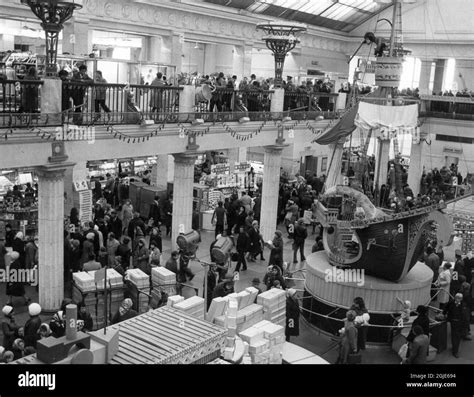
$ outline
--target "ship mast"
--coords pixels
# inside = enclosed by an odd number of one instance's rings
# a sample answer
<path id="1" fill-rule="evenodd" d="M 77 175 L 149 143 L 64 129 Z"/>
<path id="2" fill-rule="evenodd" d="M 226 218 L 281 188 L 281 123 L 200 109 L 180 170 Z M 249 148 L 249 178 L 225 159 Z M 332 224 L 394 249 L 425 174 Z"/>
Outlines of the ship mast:
<path id="1" fill-rule="evenodd" d="M 382 185 L 386 185 L 388 177 L 388 165 L 390 149 L 390 140 L 389 136 L 379 136 L 377 139 L 376 166 L 374 178 L 374 187 L 376 200 L 375 204 L 378 206 L 381 205 L 380 189 Z M 401 0 L 393 0 L 393 9 L 391 30 L 389 56 L 384 59 L 401 63 L 400 55 L 397 46 L 402 43 L 397 43 L 397 27 L 401 28 L 401 23 L 398 19 L 401 15 Z M 397 82 L 397 86 L 389 84 L 383 84 L 379 89 L 379 96 L 382 98 L 387 98 L 386 106 L 392 106 L 392 93 L 394 88 L 397 88 L 398 84 Z M 383 104 L 381 101 L 379 104 Z"/>

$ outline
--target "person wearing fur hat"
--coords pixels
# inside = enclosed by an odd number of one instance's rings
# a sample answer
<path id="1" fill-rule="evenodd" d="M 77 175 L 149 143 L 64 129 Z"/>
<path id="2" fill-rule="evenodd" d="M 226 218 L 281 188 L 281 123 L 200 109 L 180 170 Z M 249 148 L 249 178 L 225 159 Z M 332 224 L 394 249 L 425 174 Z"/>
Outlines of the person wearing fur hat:
<path id="1" fill-rule="evenodd" d="M 83 244 L 82 255 L 82 259 L 81 257 L 82 265 L 90 260 L 91 253 L 95 258 L 94 240 L 95 236 L 93 232 L 90 232 L 86 234 L 86 239 Z"/>
<path id="2" fill-rule="evenodd" d="M 50 335 L 51 337 L 52 332 L 49 325 L 46 323 L 42 323 L 38 331 L 39 335 L 40 335 L 40 339 L 44 339 L 49 337 Z"/>
<path id="3" fill-rule="evenodd" d="M 283 274 L 283 233 L 276 229 L 273 240 L 269 244 L 270 249 L 271 249 L 269 261 L 269 265 L 275 265 L 279 267 Z"/>
<path id="4" fill-rule="evenodd" d="M 112 320 L 112 324 L 116 324 L 120 322 L 134 317 L 138 315 L 138 313 L 132 308 L 133 304 L 132 300 L 129 298 L 125 298 L 122 302 L 117 312 L 114 316 Z"/>
<path id="5" fill-rule="evenodd" d="M 88 332 L 93 330 L 93 320 L 91 314 L 88 312 L 85 304 L 83 300 L 76 306 L 78 306 L 77 323 L 77 327 L 78 331 Z"/>
<path id="6" fill-rule="evenodd" d="M 285 289 L 286 285 L 284 280 L 282 276 L 282 272 L 278 266 L 271 265 L 267 267 L 267 272 L 265 275 L 263 279 L 263 285 L 264 283 L 268 291 L 269 290 L 273 287 L 275 279 L 279 281 L 282 288 Z"/>
<path id="7" fill-rule="evenodd" d="M 8 299 L 7 305 L 12 305 L 12 297 L 23 297 L 24 301 L 25 301 L 25 305 L 29 303 L 30 299 L 26 297 L 25 292 L 25 287 L 23 282 L 17 281 L 8 281 L 6 288 L 6 292 Z M 13 270 L 17 271 L 23 268 L 20 262 L 21 258 L 19 253 L 15 251 L 10 253 L 10 257 L 12 261 L 10 264 L 10 271 Z"/>
<path id="8" fill-rule="evenodd" d="M 287 295 L 286 302 L 286 324 L 285 331 L 286 341 L 290 343 L 290 336 L 299 336 L 299 324 L 300 310 L 299 305 L 296 294 L 296 289 L 291 288 L 286 291 Z"/>
<path id="9" fill-rule="evenodd" d="M 252 223 L 252 227 L 249 229 L 248 233 L 250 240 L 250 253 L 251 257 L 250 261 L 254 262 L 259 254 L 260 256 L 260 260 L 266 260 L 263 256 L 263 247 L 264 241 L 262 236 L 260 233 L 258 221 L 254 220 Z"/>
<path id="10" fill-rule="evenodd" d="M 39 336 L 38 331 L 42 323 L 41 319 L 39 316 L 41 312 L 41 306 L 37 303 L 32 303 L 28 306 L 28 310 L 30 317 L 24 327 L 24 334 L 25 346 L 31 346 L 36 348 L 36 344 Z"/>
<path id="11" fill-rule="evenodd" d="M 337 360 L 336 364 L 348 364 L 348 360 L 349 354 L 353 354 L 357 352 L 357 337 L 358 331 L 354 324 L 354 321 L 356 317 L 356 312 L 350 309 L 346 314 L 346 319 L 343 327 L 340 331 L 342 338 L 340 344 L 339 356 Z"/>
<path id="12" fill-rule="evenodd" d="M 19 338 L 15 339 L 12 345 L 11 351 L 13 352 L 14 356 L 14 360 L 17 360 L 25 356 L 25 343 L 23 339 Z"/>
<path id="13" fill-rule="evenodd" d="M 9 305 L 5 305 L 2 309 L 3 314 L 5 318 L 1 325 L 3 336 L 3 347 L 7 350 L 11 349 L 12 345 L 17 333 L 18 327 L 15 321 L 14 315 L 14 311 L 13 307 Z"/>
<path id="14" fill-rule="evenodd" d="M 133 253 L 133 263 L 135 268 L 139 268 L 144 272 L 149 275 L 151 272 L 151 268 L 149 262 L 149 251 L 147 247 L 145 238 L 140 238 L 136 247 Z"/>
<path id="15" fill-rule="evenodd" d="M 8 350 L 3 353 L 3 357 L 1 362 L 5 363 L 9 363 L 13 361 L 14 359 L 14 355 L 12 351 L 10 350 Z"/>

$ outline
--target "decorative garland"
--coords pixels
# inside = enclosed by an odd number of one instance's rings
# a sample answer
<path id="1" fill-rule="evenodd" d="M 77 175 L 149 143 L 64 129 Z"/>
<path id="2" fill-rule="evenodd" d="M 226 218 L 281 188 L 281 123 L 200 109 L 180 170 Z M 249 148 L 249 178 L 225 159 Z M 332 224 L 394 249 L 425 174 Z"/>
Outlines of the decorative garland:
<path id="1" fill-rule="evenodd" d="M 262 130 L 265 125 L 266 125 L 267 121 L 264 121 L 255 131 L 245 134 L 240 133 L 232 128 L 224 122 L 222 124 L 226 131 L 227 132 L 229 132 L 232 137 L 236 139 L 241 141 L 245 141 L 254 137 L 254 135 L 257 136 Z"/>
<path id="2" fill-rule="evenodd" d="M 150 137 L 157 136 L 159 132 L 163 129 L 165 124 L 161 124 L 153 131 L 144 135 L 138 136 L 132 136 L 122 132 L 117 129 L 111 125 L 107 125 L 107 130 L 114 138 L 118 138 L 119 141 L 130 143 L 136 143 L 148 141 Z"/>
<path id="3" fill-rule="evenodd" d="M 210 131 L 210 127 L 205 128 L 207 129 L 197 131 L 188 129 L 183 125 L 180 123 L 178 123 L 179 131 L 179 137 L 182 138 L 189 135 L 190 136 L 196 137 L 197 136 L 203 136 L 209 132 Z"/>

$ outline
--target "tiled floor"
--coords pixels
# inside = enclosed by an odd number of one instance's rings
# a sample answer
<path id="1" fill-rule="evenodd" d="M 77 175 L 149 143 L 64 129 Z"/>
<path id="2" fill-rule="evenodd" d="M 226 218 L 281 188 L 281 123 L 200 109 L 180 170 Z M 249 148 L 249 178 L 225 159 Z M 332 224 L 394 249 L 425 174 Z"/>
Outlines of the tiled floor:
<path id="1" fill-rule="evenodd" d="M 301 316 L 300 325 L 300 336 L 291 338 L 292 342 L 320 356 L 331 363 L 335 362 L 338 354 L 337 343 L 329 337 L 321 333 Z M 448 349 L 438 355 L 433 364 L 474 364 L 474 341 L 462 341 L 459 359 L 454 358 L 449 351 L 450 341 L 448 332 Z M 400 360 L 397 354 L 387 346 L 374 346 L 368 345 L 363 354 L 363 363 L 372 364 L 398 364 Z M 258 277 L 262 280 L 266 271 L 269 254 L 269 250 L 265 249 L 264 256 L 266 261 L 257 260 L 253 263 L 248 263 L 248 271 L 240 271 L 240 280 L 236 282 L 235 289 L 237 293 L 251 285 L 251 279 Z M 201 232 L 202 241 L 197 252 L 197 257 L 204 261 L 209 261 L 209 247 L 214 237 L 214 232 Z M 196 287 L 202 293 L 204 274 L 204 268 L 197 262 L 191 262 L 191 269 L 197 275 L 190 284 Z M 29 316 L 21 299 L 15 299 L 17 324 L 24 324 Z M 284 238 L 284 257 L 287 261 L 292 259 L 291 240 Z M 164 251 L 163 256 L 165 260 L 169 258 L 171 250 L 170 237 L 164 237 L 163 242 Z M 306 255 L 310 253 L 314 239 L 309 229 L 308 231 L 310 235 L 305 244 Z M 4 305 L 6 300 L 4 283 L 0 283 L 0 305 Z M 27 287 L 27 293 L 34 301 L 38 300 L 35 288 Z M 182 295 L 189 296 L 196 294 L 193 288 L 185 288 Z M 296 281 L 294 287 L 302 291 L 304 285 L 302 281 Z M 42 316 L 43 321 L 49 321 L 48 316 Z M 301 278 L 304 273 L 299 272 L 297 277 Z M 285 230 L 281 228 L 285 236 Z"/>

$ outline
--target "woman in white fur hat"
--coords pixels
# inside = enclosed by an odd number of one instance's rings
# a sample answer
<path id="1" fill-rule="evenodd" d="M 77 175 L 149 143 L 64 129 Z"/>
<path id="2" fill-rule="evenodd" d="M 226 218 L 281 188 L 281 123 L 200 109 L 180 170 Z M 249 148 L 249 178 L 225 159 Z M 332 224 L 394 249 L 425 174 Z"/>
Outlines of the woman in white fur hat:
<path id="1" fill-rule="evenodd" d="M 25 347 L 31 346 L 36 349 L 36 345 L 37 341 L 40 337 L 38 331 L 42 323 L 41 319 L 39 316 L 41 312 L 41 306 L 37 303 L 31 303 L 28 308 L 29 316 L 30 314 L 30 319 L 25 323 L 24 332 Z"/>
<path id="2" fill-rule="evenodd" d="M 14 311 L 13 307 L 9 305 L 5 305 L 2 309 L 2 312 L 5 318 L 1 325 L 3 336 L 3 346 L 6 350 L 10 350 L 16 335 L 18 327 L 15 322 L 14 315 Z"/>

